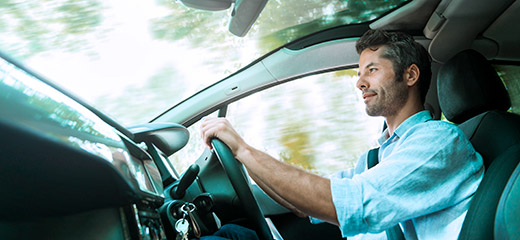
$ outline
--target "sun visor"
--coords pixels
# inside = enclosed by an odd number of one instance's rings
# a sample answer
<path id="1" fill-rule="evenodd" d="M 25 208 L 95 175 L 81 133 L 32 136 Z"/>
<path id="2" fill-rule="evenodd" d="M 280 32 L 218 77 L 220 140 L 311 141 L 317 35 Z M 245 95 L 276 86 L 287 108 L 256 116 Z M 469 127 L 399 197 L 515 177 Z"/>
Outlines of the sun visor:
<path id="1" fill-rule="evenodd" d="M 439 6 L 428 22 L 424 30 L 425 36 L 433 39 L 428 49 L 433 59 L 438 62 L 444 63 L 458 52 L 465 49 L 471 48 L 475 40 L 496 18 L 510 6 L 513 0 L 495 0 L 493 4 L 489 4 L 489 0 L 463 0 L 459 1 L 452 1 L 447 5 L 439 5 Z"/>

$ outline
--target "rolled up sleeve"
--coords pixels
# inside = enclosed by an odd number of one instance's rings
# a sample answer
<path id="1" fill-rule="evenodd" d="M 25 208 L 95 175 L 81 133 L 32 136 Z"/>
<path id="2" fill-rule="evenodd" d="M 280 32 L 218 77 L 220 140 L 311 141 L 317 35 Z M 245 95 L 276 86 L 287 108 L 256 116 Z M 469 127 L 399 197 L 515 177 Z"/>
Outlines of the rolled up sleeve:
<path id="1" fill-rule="evenodd" d="M 358 178 L 349 179 L 331 178 L 331 192 L 334 204 L 340 225 L 340 228 L 343 236 L 351 236 L 366 232 L 367 226 L 364 222 L 363 205 L 363 194 L 361 185 L 357 180 Z"/>

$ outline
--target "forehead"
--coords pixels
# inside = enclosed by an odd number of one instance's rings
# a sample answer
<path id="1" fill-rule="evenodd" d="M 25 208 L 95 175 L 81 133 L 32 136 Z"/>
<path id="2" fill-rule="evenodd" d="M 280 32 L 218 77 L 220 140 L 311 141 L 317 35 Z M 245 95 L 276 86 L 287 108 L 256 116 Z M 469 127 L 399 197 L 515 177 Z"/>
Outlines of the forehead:
<path id="1" fill-rule="evenodd" d="M 386 50 L 387 46 L 375 46 L 377 47 L 368 48 L 362 51 L 360 55 L 359 65 L 360 69 L 366 68 L 367 66 L 378 65 L 388 65 L 392 66 L 392 62 L 388 59 L 382 57 L 382 56 Z"/>

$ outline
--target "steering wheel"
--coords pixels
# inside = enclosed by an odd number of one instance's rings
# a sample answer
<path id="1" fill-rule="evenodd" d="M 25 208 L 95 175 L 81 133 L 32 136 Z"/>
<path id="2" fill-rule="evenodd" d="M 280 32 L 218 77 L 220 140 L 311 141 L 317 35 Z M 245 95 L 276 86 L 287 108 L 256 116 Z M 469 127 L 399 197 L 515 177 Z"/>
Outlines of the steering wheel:
<path id="1" fill-rule="evenodd" d="M 211 144 L 217 157 L 228 177 L 242 205 L 246 211 L 245 212 L 248 218 L 252 220 L 252 223 L 260 239 L 272 240 L 273 238 L 271 232 L 260 208 L 252 192 L 251 185 L 247 178 L 243 165 L 237 160 L 235 158 L 228 146 L 219 139 L 215 138 L 211 140 Z"/>

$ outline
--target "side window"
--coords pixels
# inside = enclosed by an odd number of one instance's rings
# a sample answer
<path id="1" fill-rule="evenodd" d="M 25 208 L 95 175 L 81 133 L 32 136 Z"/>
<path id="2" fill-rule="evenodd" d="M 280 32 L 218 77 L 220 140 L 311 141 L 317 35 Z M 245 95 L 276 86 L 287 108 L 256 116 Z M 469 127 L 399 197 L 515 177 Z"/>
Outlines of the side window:
<path id="1" fill-rule="evenodd" d="M 229 105 L 227 117 L 242 137 L 251 145 L 256 148 L 267 152 L 275 158 L 311 171 L 323 176 L 354 166 L 361 154 L 370 148 L 376 146 L 383 124 L 383 118 L 369 117 L 365 112 L 360 92 L 356 89 L 357 69 L 344 70 L 309 76 L 273 87 L 247 97 Z"/>
<path id="2" fill-rule="evenodd" d="M 505 85 L 510 97 L 511 101 L 512 107 L 510 111 L 515 113 L 520 114 L 520 66 L 514 65 L 494 65 L 495 69 Z"/>

